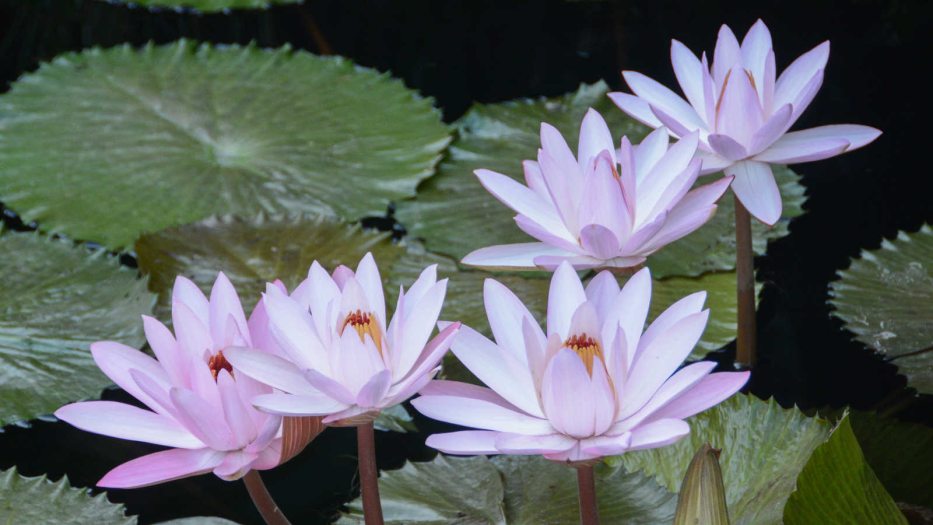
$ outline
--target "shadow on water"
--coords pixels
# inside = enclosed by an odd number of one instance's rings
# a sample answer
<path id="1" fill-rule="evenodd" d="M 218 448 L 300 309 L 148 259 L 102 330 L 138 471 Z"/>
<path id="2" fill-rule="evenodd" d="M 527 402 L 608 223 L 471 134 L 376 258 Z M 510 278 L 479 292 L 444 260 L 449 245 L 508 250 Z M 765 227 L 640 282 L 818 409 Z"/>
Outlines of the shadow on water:
<path id="1" fill-rule="evenodd" d="M 758 277 L 765 285 L 758 314 L 761 361 L 750 388 L 757 396 L 775 396 L 784 406 L 880 408 L 910 420 L 933 423 L 933 403 L 928 396 L 915 397 L 894 367 L 851 338 L 826 305 L 827 286 L 862 248 L 873 248 L 900 230 L 913 231 L 933 219 L 933 180 L 920 160 L 927 147 L 924 129 L 931 117 L 927 80 L 930 76 L 931 39 L 922 25 L 933 17 L 933 3 L 922 0 L 862 1 L 795 0 L 750 2 L 736 0 L 627 2 L 368 0 L 356 2 L 318 0 L 260 11 L 210 15 L 158 12 L 89 0 L 0 0 L 0 91 L 26 71 L 64 51 L 123 43 L 169 42 L 181 37 L 216 43 L 256 43 L 273 48 L 287 43 L 298 49 L 318 50 L 308 24 L 313 19 L 337 54 L 393 74 L 436 101 L 448 122 L 458 118 L 474 102 L 496 102 L 524 96 L 558 95 L 599 78 L 621 88 L 619 69 L 635 69 L 671 85 L 674 81 L 668 58 L 669 40 L 674 36 L 695 50 L 711 50 L 719 24 L 727 22 L 740 34 L 759 16 L 766 20 L 776 41 L 778 68 L 825 39 L 832 40 L 832 52 L 822 91 L 796 128 L 845 121 L 879 126 L 886 133 L 868 149 L 798 168 L 808 189 L 807 213 L 792 222 L 790 235 L 770 245 L 767 256 L 757 261 Z M 155 448 L 86 434 L 61 423 L 35 421 L 29 429 L 9 427 L 0 436 L 0 468 L 16 465 L 26 474 L 68 475 L 75 485 L 90 486 L 110 467 Z M 326 523 L 354 493 L 355 441 L 350 430 L 328 430 L 292 463 L 266 475 L 272 491 L 295 522 Z M 110 496 L 147 522 L 189 515 L 220 515 L 245 523 L 259 522 L 241 485 L 204 476 L 134 491 L 111 491 Z M 429 459 L 432 453 L 422 446 L 424 434 L 442 426 L 418 417 L 421 435 L 379 434 L 380 467 L 398 468 L 406 458 Z M 404 236 L 404 228 L 393 221 L 389 218 L 368 218 L 363 224 Z M 6 226 L 28 230 L 11 211 L 3 210 Z M 731 360 L 732 347 L 711 356 L 724 364 Z M 301 481 L 286 487 L 283 481 L 291 476 Z M 119 391 L 107 391 L 107 399 L 123 396 Z"/>

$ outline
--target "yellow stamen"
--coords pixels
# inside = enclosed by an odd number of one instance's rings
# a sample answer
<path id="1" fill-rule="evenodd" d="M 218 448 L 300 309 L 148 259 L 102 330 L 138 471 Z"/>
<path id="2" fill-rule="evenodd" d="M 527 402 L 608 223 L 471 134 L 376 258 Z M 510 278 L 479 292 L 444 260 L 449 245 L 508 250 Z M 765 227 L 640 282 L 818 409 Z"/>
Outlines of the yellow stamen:
<path id="1" fill-rule="evenodd" d="M 364 313 L 360 309 L 347 315 L 341 328 L 341 334 L 348 325 L 354 329 L 360 337 L 361 341 L 365 342 L 365 335 L 368 333 L 375 344 L 381 355 L 382 352 L 381 337 L 381 331 L 372 313 Z"/>
<path id="2" fill-rule="evenodd" d="M 604 359 L 601 347 L 598 342 L 591 337 L 584 334 L 585 335 L 575 335 L 569 338 L 563 345 L 571 349 L 577 353 L 583 361 L 587 369 L 588 373 L 592 376 L 593 369 L 595 358 Z"/>

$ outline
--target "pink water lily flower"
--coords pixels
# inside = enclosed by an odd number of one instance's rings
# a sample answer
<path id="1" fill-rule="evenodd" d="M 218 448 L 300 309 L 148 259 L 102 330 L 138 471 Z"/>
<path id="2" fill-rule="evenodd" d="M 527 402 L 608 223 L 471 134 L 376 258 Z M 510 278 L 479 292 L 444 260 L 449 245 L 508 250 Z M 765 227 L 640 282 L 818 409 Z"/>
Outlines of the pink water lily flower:
<path id="1" fill-rule="evenodd" d="M 453 381 L 432 381 L 412 403 L 422 414 L 435 419 L 478 429 L 431 435 L 426 444 L 449 454 L 538 454 L 555 461 L 584 462 L 609 455 L 672 444 L 690 432 L 684 419 L 719 403 L 738 391 L 747 382 L 748 372 L 711 373 L 716 363 L 700 362 L 678 369 L 699 339 L 707 323 L 708 310 L 703 310 L 706 292 L 693 293 L 670 306 L 642 333 L 651 297 L 651 277 L 647 268 L 633 275 L 621 290 L 611 272 L 601 272 L 585 287 L 566 261 L 553 274 L 548 299 L 546 334 L 517 297 L 500 283 L 490 279 L 485 284 L 485 304 L 495 343 L 464 325 L 451 347 L 458 359 L 489 388 Z"/>
<path id="2" fill-rule="evenodd" d="M 699 228 L 714 214 L 717 201 L 727 188 L 730 178 L 691 190 L 700 170 L 700 160 L 695 158 L 698 142 L 697 134 L 688 135 L 669 148 L 667 131 L 661 129 L 651 134 L 636 148 L 623 136 L 618 152 L 606 123 L 597 111 L 590 109 L 583 119 L 576 158 L 557 129 L 547 124 L 541 126 L 541 148 L 536 161 L 523 162 L 526 186 L 505 175 L 483 169 L 475 171 L 479 180 L 490 193 L 517 213 L 515 220 L 519 228 L 541 242 L 482 247 L 463 258 L 464 264 L 495 268 L 543 268 L 552 270 L 566 259 L 579 269 L 602 267 L 631 267 L 642 263 L 651 253 Z"/>
<path id="3" fill-rule="evenodd" d="M 146 337 L 156 358 L 117 342 L 98 342 L 91 345 L 92 356 L 102 371 L 121 388 L 144 404 L 149 410 L 112 401 L 88 401 L 66 405 L 55 412 L 57 417 L 83 430 L 113 437 L 172 447 L 127 462 L 108 472 L 97 484 L 102 487 L 129 488 L 145 486 L 210 472 L 225 480 L 239 479 L 249 471 L 269 469 L 289 458 L 288 451 L 283 451 L 282 418 L 255 409 L 249 401 L 256 396 L 272 392 L 271 388 L 233 369 L 224 356 L 227 348 L 253 345 L 250 329 L 236 291 L 224 274 L 219 273 L 209 299 L 188 279 L 177 277 L 172 294 L 172 315 L 174 334 L 157 319 L 143 316 Z"/>
<path id="4" fill-rule="evenodd" d="M 676 138 L 699 132 L 704 174 L 722 170 L 735 177 L 732 187 L 735 194 L 752 215 L 770 226 L 781 217 L 782 200 L 770 168 L 771 163 L 790 164 L 820 160 L 859 148 L 875 140 L 882 132 L 867 126 L 847 124 L 822 126 L 794 132 L 787 132 L 812 101 L 821 86 L 829 54 L 829 42 L 824 42 L 798 58 L 777 77 L 770 31 L 760 19 L 747 32 L 741 44 L 728 26 L 723 25 L 720 29 L 711 67 L 705 54 L 699 59 L 678 40 L 672 40 L 671 55 L 674 72 L 686 100 L 661 84 L 637 72 L 624 71 L 623 76 L 634 94 L 610 93 L 610 98 L 627 114 L 652 127 L 665 126 Z"/>
<path id="5" fill-rule="evenodd" d="M 372 421 L 382 409 L 401 403 L 420 389 L 439 371 L 439 362 L 459 328 L 457 324 L 451 325 L 429 341 L 444 301 L 447 280 L 436 280 L 436 265 L 427 268 L 407 291 L 401 290 L 393 318 L 387 324 L 385 302 L 380 274 L 371 254 L 366 254 L 355 272 L 342 265 L 331 276 L 315 260 L 307 277 L 290 296 L 274 285 L 269 285 L 263 299 L 268 315 L 268 330 L 287 358 L 247 349 L 232 349 L 225 354 L 237 370 L 282 391 L 253 398 L 254 406 L 275 414 L 325 416 L 324 424 L 354 426 Z"/>

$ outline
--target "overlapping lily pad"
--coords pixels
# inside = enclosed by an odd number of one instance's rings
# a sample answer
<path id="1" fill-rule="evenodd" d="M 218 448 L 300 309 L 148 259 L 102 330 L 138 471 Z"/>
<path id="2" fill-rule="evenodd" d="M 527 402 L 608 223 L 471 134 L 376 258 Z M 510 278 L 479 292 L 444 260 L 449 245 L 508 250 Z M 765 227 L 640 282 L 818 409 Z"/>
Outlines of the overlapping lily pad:
<path id="1" fill-rule="evenodd" d="M 222 12 L 239 9 L 265 9 L 276 5 L 302 3 L 304 0 L 107 0 L 105 1 L 127 4 L 134 6 L 143 6 L 155 9 L 169 9 L 195 11 L 203 13 Z"/>
<path id="2" fill-rule="evenodd" d="M 426 463 L 407 463 L 402 469 L 383 472 L 379 480 L 381 497 L 387 525 L 428 525 L 455 524 L 464 525 L 566 525 L 579 523 L 576 477 L 574 469 L 536 457 L 510 456 L 461 458 L 438 456 L 434 461 Z M 645 475 L 625 472 L 621 468 L 602 465 L 597 468 L 597 494 L 603 523 L 650 524 L 669 523 L 673 518 L 676 501 L 672 494 Z M 350 513 L 337 522 L 346 525 L 363 522 L 361 503 L 357 500 L 350 503 Z"/>
<path id="3" fill-rule="evenodd" d="M 808 417 L 795 408 L 783 409 L 774 400 L 764 401 L 745 395 L 737 395 L 725 402 L 690 419 L 691 435 L 674 445 L 658 449 L 629 453 L 612 460 L 631 470 L 651 474 L 663 485 L 673 491 L 677 491 L 683 475 L 696 449 L 705 442 L 722 451 L 720 457 L 730 518 L 733 524 L 776 525 L 787 519 L 786 503 L 794 493 L 801 503 L 817 497 L 847 498 L 865 498 L 864 507 L 838 508 L 829 507 L 822 519 L 810 523 L 863 523 L 857 518 L 884 515 L 889 520 L 878 523 L 898 523 L 899 512 L 891 510 L 892 500 L 873 476 L 857 445 L 845 418 L 836 429 L 826 420 Z M 834 475 L 841 470 L 862 472 L 860 480 L 835 480 Z M 833 477 L 833 481 L 824 480 L 822 485 L 839 485 L 827 488 L 811 482 L 814 472 Z M 795 517 L 806 516 L 812 509 L 802 504 L 793 511 Z"/>
<path id="4" fill-rule="evenodd" d="M 0 471 L 0 523 L 11 524 L 67 523 L 82 524 L 119 525 L 134 525 L 137 521 L 135 517 L 127 517 L 123 506 L 110 503 L 104 493 L 91 497 L 86 490 L 72 488 L 66 479 L 53 482 L 44 476 L 34 477 L 23 477 L 14 469 Z"/>
<path id="5" fill-rule="evenodd" d="M 847 329 L 853 332 L 861 342 L 892 358 L 902 373 L 907 376 L 909 384 L 922 393 L 933 393 L 933 228 L 926 224 L 918 232 L 910 234 L 902 232 L 892 241 L 884 240 L 878 250 L 864 250 L 858 259 L 853 260 L 849 268 L 839 272 L 840 279 L 831 284 L 831 304 L 836 310 L 835 315 L 844 321 Z"/>
<path id="6" fill-rule="evenodd" d="M 597 109 L 606 119 L 615 137 L 619 138 L 624 134 L 637 142 L 648 132 L 647 128 L 628 118 L 606 98 L 607 86 L 601 82 L 593 85 L 583 85 L 576 92 L 554 99 L 525 100 L 476 106 L 455 124 L 458 134 L 437 174 L 420 186 L 417 199 L 400 203 L 397 216 L 413 236 L 423 238 L 428 249 L 459 259 L 471 251 L 488 245 L 528 241 L 529 237 L 515 226 L 513 212 L 494 198 L 480 185 L 473 173 L 477 168 L 488 168 L 522 180 L 521 160 L 535 158 L 540 145 L 539 130 L 542 120 L 560 129 L 571 145 L 575 146 L 582 117 L 589 107 Z M 665 248 L 647 262 L 657 276 L 695 276 L 708 271 L 734 269 L 734 224 L 731 195 L 722 200 L 717 216 L 697 232 Z M 784 215 L 777 225 L 770 229 L 755 223 L 755 252 L 763 254 L 767 240 L 786 235 L 789 219 L 801 213 L 804 190 L 794 173 L 779 166 L 775 169 L 784 199 Z M 706 183 L 714 179 L 705 176 L 699 183 Z"/>
<path id="7" fill-rule="evenodd" d="M 253 47 L 213 47 L 182 41 L 163 46 L 147 46 L 139 50 L 126 46 L 63 55 L 18 80 L 0 102 L 0 198 L 26 220 L 37 220 L 42 228 L 122 250 L 141 234 L 219 214 L 307 212 L 335 215 L 354 220 L 367 215 L 383 215 L 390 201 L 413 196 L 418 182 L 433 173 L 434 167 L 450 136 L 429 99 L 423 99 L 396 80 L 338 57 L 321 57 L 288 49 L 264 50 Z"/>
<path id="8" fill-rule="evenodd" d="M 66 402 L 97 396 L 110 382 L 97 368 L 89 351 L 89 344 L 98 340 L 116 340 L 131 346 L 143 344 L 141 314 L 150 313 L 155 298 L 146 291 L 146 283 L 128 269 L 121 267 L 116 259 L 100 251 L 93 252 L 64 240 L 55 240 L 33 233 L 0 233 L 0 250 L 4 263 L 0 276 L 0 425 L 50 413 Z"/>

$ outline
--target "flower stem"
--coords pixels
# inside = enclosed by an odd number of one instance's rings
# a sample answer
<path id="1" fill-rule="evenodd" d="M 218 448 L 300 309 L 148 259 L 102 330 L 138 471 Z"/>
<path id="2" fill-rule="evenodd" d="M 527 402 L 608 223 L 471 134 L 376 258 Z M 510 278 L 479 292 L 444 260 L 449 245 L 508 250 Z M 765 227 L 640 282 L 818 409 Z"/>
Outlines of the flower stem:
<path id="1" fill-rule="evenodd" d="M 579 493 L 580 520 L 581 525 L 599 525 L 598 509 L 595 490 L 595 479 L 593 465 L 577 466 L 578 489 Z"/>
<path id="2" fill-rule="evenodd" d="M 738 321 L 736 361 L 739 365 L 750 368 L 755 365 L 756 352 L 755 282 L 751 225 L 751 216 L 739 199 L 735 197 L 736 260 Z"/>
<path id="3" fill-rule="evenodd" d="M 257 471 L 251 469 L 243 478 L 244 483 L 251 498 L 255 506 L 260 513 L 267 525 L 290 525 L 289 521 L 284 515 L 273 499 Z"/>
<path id="4" fill-rule="evenodd" d="M 363 509 L 365 525 L 384 525 L 378 485 L 378 472 L 376 463 L 374 429 L 373 422 L 368 423 L 357 426 L 358 446 L 358 455 L 361 490 L 361 495 L 363 502 Z"/>

